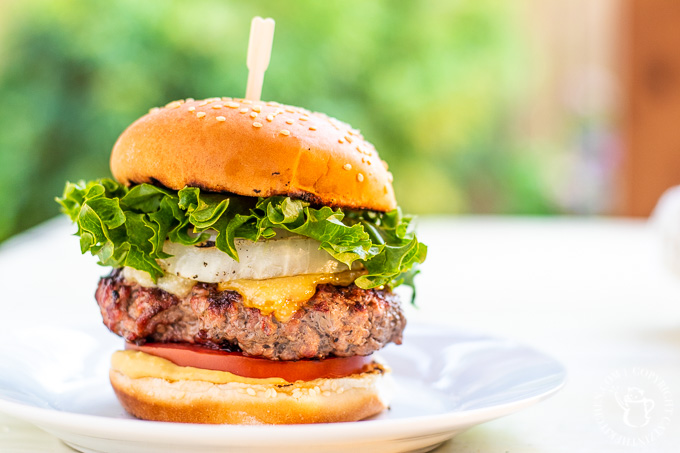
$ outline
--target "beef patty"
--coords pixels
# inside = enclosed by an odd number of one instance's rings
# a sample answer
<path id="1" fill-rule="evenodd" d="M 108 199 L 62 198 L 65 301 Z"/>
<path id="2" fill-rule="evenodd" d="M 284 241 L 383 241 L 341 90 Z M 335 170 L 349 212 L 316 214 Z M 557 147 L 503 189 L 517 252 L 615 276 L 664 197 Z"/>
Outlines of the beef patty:
<path id="1" fill-rule="evenodd" d="M 361 289 L 354 285 L 343 287 L 326 284 L 318 286 L 315 295 L 286 322 L 279 321 L 272 315 L 263 315 L 258 309 L 245 307 L 240 294 L 233 291 L 217 291 L 217 284 L 197 283 L 186 297 L 181 298 L 157 288 L 149 288 L 128 282 L 124 279 L 120 270 L 114 270 L 112 274 L 100 280 L 96 295 L 105 325 L 113 332 L 132 342 L 140 344 L 146 342 L 167 342 L 196 344 L 218 349 L 242 351 L 246 355 L 263 357 L 274 360 L 293 360 L 334 356 L 344 357 L 369 354 L 392 342 L 400 344 L 406 321 L 397 296 L 388 289 Z"/>

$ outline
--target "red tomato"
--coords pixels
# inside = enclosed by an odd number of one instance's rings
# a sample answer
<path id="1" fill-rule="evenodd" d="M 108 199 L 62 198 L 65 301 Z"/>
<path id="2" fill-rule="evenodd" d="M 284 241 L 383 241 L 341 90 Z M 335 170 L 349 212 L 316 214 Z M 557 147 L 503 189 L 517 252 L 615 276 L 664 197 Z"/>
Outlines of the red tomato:
<path id="1" fill-rule="evenodd" d="M 308 381 L 320 378 L 338 378 L 361 372 L 363 367 L 372 362 L 372 356 L 335 357 L 327 358 L 322 360 L 308 359 L 296 361 L 277 361 L 253 357 L 248 357 L 238 352 L 228 352 L 210 349 L 190 344 L 164 343 L 148 343 L 141 345 L 126 343 L 124 348 L 139 351 L 166 359 L 177 365 L 229 372 L 239 376 L 253 378 L 264 378 L 277 377 L 282 378 L 289 382 L 294 382 L 298 380 Z"/>

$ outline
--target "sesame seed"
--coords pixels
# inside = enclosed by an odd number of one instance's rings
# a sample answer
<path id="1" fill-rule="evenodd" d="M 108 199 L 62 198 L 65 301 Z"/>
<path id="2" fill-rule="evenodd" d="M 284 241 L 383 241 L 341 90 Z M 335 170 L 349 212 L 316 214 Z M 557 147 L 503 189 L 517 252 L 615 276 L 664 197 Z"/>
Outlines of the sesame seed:
<path id="1" fill-rule="evenodd" d="M 284 111 L 291 113 L 295 113 L 295 110 L 289 107 L 284 109 L 286 110 Z"/>
<path id="2" fill-rule="evenodd" d="M 309 396 L 313 396 L 312 397 L 316 395 L 316 390 L 313 388 L 311 388 L 308 390 Z"/>
<path id="3" fill-rule="evenodd" d="M 226 105 L 230 108 L 237 108 L 241 105 L 239 103 L 235 102 L 230 102 Z"/>
<path id="4" fill-rule="evenodd" d="M 289 120 L 284 121 L 287 122 L 285 123 L 291 125 L 295 122 L 294 121 L 289 119 Z"/>
<path id="5" fill-rule="evenodd" d="M 217 116 L 216 119 L 218 121 L 222 121 L 220 122 L 226 121 L 226 117 L 222 116 Z"/>
<path id="6" fill-rule="evenodd" d="M 238 111 L 243 114 L 248 112 L 248 108 L 242 108 Z"/>
<path id="7" fill-rule="evenodd" d="M 192 98 L 188 98 L 184 101 L 187 102 L 192 102 L 196 99 Z"/>
<path id="8" fill-rule="evenodd" d="M 298 119 L 301 121 L 308 121 L 309 119 L 310 118 L 306 117 L 303 116 Z"/>
<path id="9" fill-rule="evenodd" d="M 289 136 L 290 135 L 290 131 L 285 129 L 281 129 L 283 130 L 280 130 L 280 134 L 285 136 Z"/>
<path id="10" fill-rule="evenodd" d="M 343 165 L 343 168 L 348 171 L 352 169 L 352 165 L 348 163 L 347 163 Z"/>
<path id="11" fill-rule="evenodd" d="M 247 104 L 251 104 L 254 102 L 251 100 L 245 99 L 247 100 L 243 100 L 242 103 Z"/>
<path id="12" fill-rule="evenodd" d="M 258 122 L 253 122 L 253 126 L 257 128 L 261 128 L 263 126 L 262 123 Z"/>
<path id="13" fill-rule="evenodd" d="M 210 101 L 209 100 L 206 100 L 202 101 L 202 102 L 197 105 L 199 106 L 203 106 L 207 105 Z"/>
<path id="14" fill-rule="evenodd" d="M 341 144 L 345 143 L 344 142 L 344 141 L 341 137 L 339 140 L 338 138 L 338 143 Z"/>
<path id="15" fill-rule="evenodd" d="M 270 114 L 271 115 L 267 115 L 266 120 L 270 122 L 273 121 L 274 117 L 274 116 Z"/>
<path id="16" fill-rule="evenodd" d="M 388 163 L 386 161 L 382 160 L 381 161 L 382 163 L 384 168 L 386 169 L 384 170 L 388 170 L 389 168 Z"/>
<path id="17" fill-rule="evenodd" d="M 222 104 L 216 104 L 211 107 L 214 109 L 219 109 L 223 107 Z"/>
<path id="18" fill-rule="evenodd" d="M 393 176 L 391 172 L 388 172 L 388 180 L 389 182 L 393 182 Z"/>
<path id="19" fill-rule="evenodd" d="M 206 116 L 206 113 L 204 112 L 197 112 L 196 114 L 197 118 L 202 118 Z"/>
<path id="20" fill-rule="evenodd" d="M 339 387 L 341 388 L 338 388 L 337 392 L 338 394 L 342 394 L 344 391 L 345 390 L 344 387 Z"/>
<path id="21" fill-rule="evenodd" d="M 261 107 L 259 106 L 253 106 L 252 109 L 255 113 L 256 112 L 260 113 L 261 111 Z"/>
<path id="22" fill-rule="evenodd" d="M 366 160 L 366 164 L 370 166 L 371 165 L 372 165 L 371 161 L 370 160 Z"/>
<path id="23" fill-rule="evenodd" d="M 317 394 L 320 394 L 321 392 L 320 388 L 318 387 L 320 386 L 315 386 L 314 389 Z"/>
<path id="24" fill-rule="evenodd" d="M 357 179 L 359 182 L 363 182 L 364 180 L 364 175 L 362 173 L 358 173 L 357 175 Z"/>
<path id="25" fill-rule="evenodd" d="M 253 111 L 253 112 L 250 113 L 250 117 L 252 118 L 256 118 L 258 115 L 258 113 Z"/>
<path id="26" fill-rule="evenodd" d="M 195 106 L 190 106 L 188 109 L 188 111 L 192 112 L 195 111 Z"/>
<path id="27" fill-rule="evenodd" d="M 256 392 L 251 388 L 247 388 L 246 391 L 248 395 L 255 396 L 256 394 Z"/>
<path id="28" fill-rule="evenodd" d="M 222 100 L 227 102 L 232 100 L 232 98 L 230 97 L 223 97 L 221 98 Z"/>
<path id="29" fill-rule="evenodd" d="M 267 101 L 267 105 L 272 106 L 279 106 L 281 105 L 277 102 L 273 101 L 269 101 L 268 103 Z"/>
<path id="30" fill-rule="evenodd" d="M 316 127 L 312 126 L 311 127 L 310 125 L 309 130 L 314 131 L 318 130 L 317 129 Z"/>
<path id="31" fill-rule="evenodd" d="M 158 107 L 153 107 L 155 108 L 151 108 L 149 111 L 150 115 L 152 113 L 155 113 L 159 111 L 161 109 Z"/>
<path id="32" fill-rule="evenodd" d="M 345 136 L 345 140 L 349 143 L 352 143 L 352 139 L 348 136 Z"/>
<path id="33" fill-rule="evenodd" d="M 178 101 L 173 101 L 165 106 L 165 108 L 172 109 L 173 109 L 177 108 L 181 106 L 182 102 Z"/>

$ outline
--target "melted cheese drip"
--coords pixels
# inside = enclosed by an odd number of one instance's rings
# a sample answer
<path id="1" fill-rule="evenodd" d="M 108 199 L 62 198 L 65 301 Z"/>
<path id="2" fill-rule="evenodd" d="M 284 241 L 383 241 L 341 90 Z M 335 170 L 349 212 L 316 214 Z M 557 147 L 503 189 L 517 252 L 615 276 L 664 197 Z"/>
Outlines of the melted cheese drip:
<path id="1" fill-rule="evenodd" d="M 171 294 L 181 297 L 186 297 L 197 282 L 196 281 L 176 276 L 172 274 L 166 274 L 157 280 L 155 285 L 150 275 L 146 272 L 129 267 L 123 267 L 123 277 L 129 282 L 136 283 L 145 287 L 157 287 Z"/>
<path id="2" fill-rule="evenodd" d="M 221 291 L 230 290 L 238 292 L 243 298 L 243 304 L 247 307 L 258 308 L 263 315 L 273 314 L 280 322 L 287 322 L 303 304 L 315 294 L 317 285 L 322 284 L 329 284 L 345 286 L 351 284 L 358 277 L 367 271 L 346 271 L 341 273 L 323 274 L 313 274 L 258 280 L 236 280 L 220 283 L 217 288 Z"/>
<path id="3" fill-rule="evenodd" d="M 252 385 L 265 384 L 284 385 L 289 383 L 285 380 L 277 377 L 263 379 L 242 377 L 225 371 L 221 371 L 179 366 L 168 360 L 138 351 L 126 350 L 114 352 L 111 361 L 111 368 L 133 379 L 150 377 L 164 379 L 168 381 L 193 380 L 203 381 L 218 384 L 239 383 Z"/>
<path id="4" fill-rule="evenodd" d="M 364 269 L 335 273 L 309 274 L 258 280 L 246 279 L 240 279 L 219 283 L 217 287 L 219 291 L 229 290 L 238 292 L 243 298 L 244 306 L 259 309 L 263 315 L 273 314 L 281 322 L 288 322 L 298 309 L 314 295 L 318 284 L 330 284 L 346 286 L 354 282 L 357 277 L 366 273 Z M 124 278 L 129 282 L 138 284 L 145 287 L 157 287 L 179 297 L 186 297 L 197 282 L 193 280 L 184 278 L 169 274 L 159 278 L 156 285 L 147 273 L 126 266 L 123 270 Z"/>

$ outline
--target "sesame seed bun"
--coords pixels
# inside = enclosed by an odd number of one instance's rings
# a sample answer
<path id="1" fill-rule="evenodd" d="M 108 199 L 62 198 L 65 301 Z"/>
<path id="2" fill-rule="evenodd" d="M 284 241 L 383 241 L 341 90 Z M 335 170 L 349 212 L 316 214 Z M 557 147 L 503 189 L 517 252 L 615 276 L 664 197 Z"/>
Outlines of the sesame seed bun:
<path id="1" fill-rule="evenodd" d="M 110 381 L 117 396 L 126 411 L 139 418 L 149 420 L 188 423 L 219 424 L 291 424 L 340 422 L 357 421 L 378 414 L 387 408 L 392 391 L 392 383 L 389 370 L 375 363 L 370 371 L 342 378 L 301 381 L 285 385 L 266 384 L 256 385 L 233 382 L 225 384 L 217 384 L 196 380 L 169 381 L 164 379 L 151 377 L 132 378 L 114 369 L 110 369 Z"/>
<path id="2" fill-rule="evenodd" d="M 396 208 L 391 175 L 373 146 L 348 125 L 323 114 L 310 112 L 304 109 L 275 103 L 226 98 L 213 98 L 200 101 L 190 100 L 173 102 L 160 109 L 154 109 L 131 125 L 120 137 L 114 146 L 111 158 L 111 169 L 115 178 L 123 184 L 156 183 L 175 190 L 191 185 L 209 191 L 263 197 L 282 195 L 305 199 L 315 204 L 349 208 L 387 211 Z"/>

